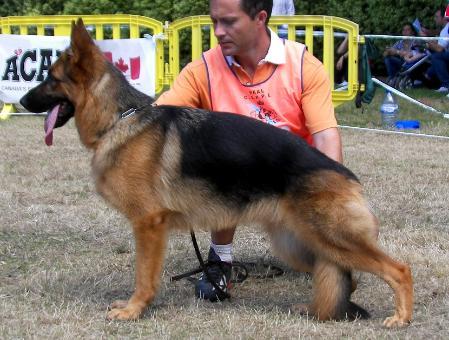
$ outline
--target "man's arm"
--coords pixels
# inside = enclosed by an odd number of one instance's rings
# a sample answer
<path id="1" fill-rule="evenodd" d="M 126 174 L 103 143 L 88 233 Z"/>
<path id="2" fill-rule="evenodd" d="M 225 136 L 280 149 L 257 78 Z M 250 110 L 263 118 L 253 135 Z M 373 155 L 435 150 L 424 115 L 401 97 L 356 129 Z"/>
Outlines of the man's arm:
<path id="1" fill-rule="evenodd" d="M 315 145 L 317 149 L 325 154 L 330 158 L 342 164 L 343 160 L 341 140 L 340 134 L 338 128 L 328 128 L 328 129 L 315 133 L 312 135 Z"/>
<path id="2" fill-rule="evenodd" d="M 341 141 L 334 110 L 331 93 L 331 83 L 322 63 L 307 51 L 304 55 L 303 71 L 302 73 L 303 79 L 303 89 L 301 101 L 301 105 L 304 113 L 306 126 L 311 133 L 315 147 L 332 159 L 341 163 L 343 159 Z"/>
<path id="3" fill-rule="evenodd" d="M 162 94 L 156 101 L 156 105 L 168 105 L 187 106 L 197 108 L 201 108 L 210 110 L 211 108 L 208 92 L 208 86 L 206 73 L 204 65 L 201 60 L 197 60 L 188 64 L 176 78 L 174 83 L 170 89 Z"/>

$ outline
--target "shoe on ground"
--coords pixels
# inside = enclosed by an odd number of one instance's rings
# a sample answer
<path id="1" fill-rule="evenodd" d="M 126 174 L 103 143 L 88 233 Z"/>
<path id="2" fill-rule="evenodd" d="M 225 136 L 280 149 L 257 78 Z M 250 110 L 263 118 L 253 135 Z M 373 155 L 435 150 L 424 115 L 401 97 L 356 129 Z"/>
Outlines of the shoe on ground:
<path id="1" fill-rule="evenodd" d="M 448 93 L 449 91 L 449 89 L 447 87 L 443 87 L 443 86 L 438 89 L 434 91 L 436 92 L 439 93 Z"/>
<path id="2" fill-rule="evenodd" d="M 341 82 L 343 83 L 336 84 L 335 89 L 335 91 L 342 91 L 347 90 L 348 86 L 348 82 L 346 81 Z"/>
<path id="3" fill-rule="evenodd" d="M 212 248 L 210 248 L 206 267 L 208 271 L 209 276 L 217 285 L 222 291 L 217 290 L 209 280 L 203 272 L 195 285 L 195 294 L 197 298 L 208 300 L 212 302 L 221 301 L 227 298 L 231 287 L 232 264 L 221 261 L 219 257 Z"/>
<path id="4" fill-rule="evenodd" d="M 419 87 L 423 85 L 423 81 L 416 79 L 413 81 L 413 87 Z"/>
<path id="5" fill-rule="evenodd" d="M 343 81 L 335 86 L 338 88 L 343 87 L 347 86 L 346 87 L 348 86 L 348 82 L 347 81 Z"/>

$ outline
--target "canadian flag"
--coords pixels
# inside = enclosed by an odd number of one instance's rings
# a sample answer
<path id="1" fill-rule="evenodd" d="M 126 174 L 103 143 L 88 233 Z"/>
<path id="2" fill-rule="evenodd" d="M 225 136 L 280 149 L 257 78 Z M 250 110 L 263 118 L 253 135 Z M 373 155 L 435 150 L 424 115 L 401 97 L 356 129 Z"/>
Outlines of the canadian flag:
<path id="1" fill-rule="evenodd" d="M 143 38 L 138 39 L 113 39 L 97 40 L 96 43 L 107 59 L 122 72 L 132 86 L 145 93 L 151 96 L 155 96 L 156 76 L 156 45 L 153 39 Z"/>
<path id="2" fill-rule="evenodd" d="M 139 79 L 140 75 L 140 56 L 136 57 L 130 57 L 127 65 L 123 59 L 124 58 L 119 58 L 118 61 L 114 61 L 113 58 L 112 52 L 105 51 L 107 52 L 103 52 L 107 60 L 108 60 L 116 66 L 122 73 L 126 74 L 129 68 L 130 70 L 130 78 L 133 80 Z"/>
<path id="3" fill-rule="evenodd" d="M 444 16 L 445 18 L 449 18 L 449 4 L 446 8 Z"/>

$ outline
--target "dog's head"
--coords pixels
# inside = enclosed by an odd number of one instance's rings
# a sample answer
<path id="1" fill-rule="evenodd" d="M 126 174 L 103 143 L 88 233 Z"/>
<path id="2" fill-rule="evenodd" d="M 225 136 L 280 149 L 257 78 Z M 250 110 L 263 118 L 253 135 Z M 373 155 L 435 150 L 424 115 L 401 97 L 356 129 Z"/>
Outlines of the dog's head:
<path id="1" fill-rule="evenodd" d="M 69 47 L 63 52 L 55 63 L 50 67 L 47 78 L 40 84 L 31 90 L 21 98 L 20 102 L 28 111 L 37 113 L 47 111 L 47 116 L 45 120 L 46 143 L 51 146 L 52 140 L 52 133 L 53 129 L 63 126 L 69 119 L 75 115 L 78 107 L 82 106 L 85 100 L 85 95 L 90 85 L 95 79 L 95 73 L 102 72 L 106 61 L 101 52 L 94 43 L 84 26 L 81 17 L 76 23 L 72 21 L 71 43 Z"/>

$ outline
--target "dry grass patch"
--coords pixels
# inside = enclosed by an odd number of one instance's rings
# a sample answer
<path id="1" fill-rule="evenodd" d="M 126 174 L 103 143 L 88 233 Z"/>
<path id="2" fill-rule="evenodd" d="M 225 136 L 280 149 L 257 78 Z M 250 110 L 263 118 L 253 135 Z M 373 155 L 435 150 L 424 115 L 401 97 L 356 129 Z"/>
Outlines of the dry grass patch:
<path id="1" fill-rule="evenodd" d="M 345 162 L 360 178 L 365 186 L 367 195 L 382 224 L 380 243 L 390 254 L 411 264 L 415 281 L 416 299 L 414 321 L 406 330 L 387 330 L 381 327 L 381 321 L 393 311 L 392 293 L 386 284 L 369 274 L 361 274 L 354 300 L 372 312 L 372 319 L 367 321 L 321 323 L 289 313 L 289 305 L 306 301 L 311 297 L 311 282 L 308 276 L 288 271 L 282 276 L 267 280 L 251 278 L 234 288 L 232 301 L 215 304 L 195 300 L 191 283 L 184 281 L 171 283 L 168 278 L 198 265 L 187 234 L 173 234 L 169 243 L 160 294 L 141 320 L 134 322 L 106 322 L 105 318 L 107 305 L 114 299 L 130 297 L 133 287 L 133 248 L 132 237 L 126 221 L 109 207 L 95 194 L 89 168 L 89 154 L 81 148 L 73 123 L 55 132 L 55 147 L 49 148 L 43 144 L 42 118 L 20 117 L 0 122 L 0 265 L 1 277 L 0 300 L 0 338 L 156 338 L 161 339 L 200 338 L 230 339 L 239 338 L 391 338 L 449 338 L 447 322 L 449 318 L 449 212 L 447 205 L 449 194 L 449 141 L 378 134 L 343 130 Z M 254 234 L 251 227 L 238 229 L 235 252 L 236 260 L 255 261 L 267 256 L 268 244 L 264 236 Z M 201 248 L 207 250 L 208 238 L 206 233 L 197 233 Z M 268 255 L 269 261 L 277 261 Z"/>

